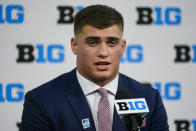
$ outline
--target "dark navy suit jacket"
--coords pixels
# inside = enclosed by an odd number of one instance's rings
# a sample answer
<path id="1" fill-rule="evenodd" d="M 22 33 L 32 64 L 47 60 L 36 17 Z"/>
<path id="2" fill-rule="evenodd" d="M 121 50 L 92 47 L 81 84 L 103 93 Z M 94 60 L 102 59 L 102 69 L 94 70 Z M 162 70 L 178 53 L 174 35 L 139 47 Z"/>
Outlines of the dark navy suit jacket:
<path id="1" fill-rule="evenodd" d="M 64 74 L 44 84 L 39 87 L 34 89 L 26 94 L 25 99 L 23 112 L 22 119 L 22 131 L 96 131 L 93 118 L 89 107 L 86 99 L 80 86 L 76 76 L 76 68 L 72 71 Z M 147 102 L 150 112 L 146 117 L 146 126 L 140 129 L 142 131 L 169 131 L 168 127 L 167 118 L 166 112 L 158 91 L 150 87 L 145 87 L 141 84 L 130 78 L 120 73 L 119 80 L 118 89 L 125 89 L 130 91 L 134 98 L 145 98 Z M 115 110 L 113 120 L 113 131 L 126 131 L 125 127 Z M 82 120 L 88 118 L 90 122 L 90 128 L 83 129 Z"/>

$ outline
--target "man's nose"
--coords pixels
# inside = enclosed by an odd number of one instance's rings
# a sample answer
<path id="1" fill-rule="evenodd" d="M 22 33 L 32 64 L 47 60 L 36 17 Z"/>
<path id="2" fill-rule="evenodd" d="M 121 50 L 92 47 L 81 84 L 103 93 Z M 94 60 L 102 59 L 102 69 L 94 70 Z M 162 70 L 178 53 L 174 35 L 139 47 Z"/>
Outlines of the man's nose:
<path id="1" fill-rule="evenodd" d="M 100 44 L 98 48 L 98 57 L 104 57 L 104 58 L 108 56 L 108 48 L 107 43 L 103 42 L 101 43 Z"/>

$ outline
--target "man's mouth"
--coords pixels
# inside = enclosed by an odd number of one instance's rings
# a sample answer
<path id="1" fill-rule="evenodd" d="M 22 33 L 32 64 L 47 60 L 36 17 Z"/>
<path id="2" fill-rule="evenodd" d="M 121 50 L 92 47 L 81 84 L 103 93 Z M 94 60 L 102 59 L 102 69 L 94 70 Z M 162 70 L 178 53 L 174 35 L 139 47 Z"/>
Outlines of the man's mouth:
<path id="1" fill-rule="evenodd" d="M 95 65 L 108 65 L 112 63 L 105 61 L 98 61 L 100 62 L 96 62 Z"/>
<path id="2" fill-rule="evenodd" d="M 99 62 L 95 62 L 95 63 L 97 70 L 102 71 L 108 70 L 110 66 L 111 63 L 107 61 L 97 61 Z"/>

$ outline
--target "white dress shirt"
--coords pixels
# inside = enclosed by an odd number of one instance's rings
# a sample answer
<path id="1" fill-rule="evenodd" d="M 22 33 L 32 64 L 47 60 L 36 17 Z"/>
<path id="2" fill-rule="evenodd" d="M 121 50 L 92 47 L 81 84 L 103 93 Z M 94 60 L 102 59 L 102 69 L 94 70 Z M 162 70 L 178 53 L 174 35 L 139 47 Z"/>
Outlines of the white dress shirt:
<path id="1" fill-rule="evenodd" d="M 77 70 L 77 72 L 76 74 L 80 85 L 83 91 L 84 95 L 85 95 L 91 111 L 94 121 L 96 129 L 98 131 L 98 123 L 97 119 L 98 105 L 99 101 L 101 98 L 100 94 L 96 91 L 96 90 L 100 88 L 104 88 L 108 90 L 108 96 L 110 107 L 110 111 L 111 121 L 113 122 L 114 103 L 115 97 L 117 91 L 118 83 L 118 79 L 119 75 L 112 81 L 106 85 L 102 87 L 99 86 L 83 77 Z"/>

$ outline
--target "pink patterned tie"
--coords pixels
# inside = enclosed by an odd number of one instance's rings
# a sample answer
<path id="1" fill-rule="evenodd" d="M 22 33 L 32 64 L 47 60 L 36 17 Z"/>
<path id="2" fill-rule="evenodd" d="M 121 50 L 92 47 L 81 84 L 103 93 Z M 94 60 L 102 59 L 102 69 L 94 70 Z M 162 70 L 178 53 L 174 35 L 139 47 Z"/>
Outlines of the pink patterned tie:
<path id="1" fill-rule="evenodd" d="M 107 95 L 107 90 L 103 88 L 99 88 L 101 89 L 98 89 L 98 92 L 101 96 L 101 98 L 98 105 L 98 111 L 97 115 L 98 123 L 98 127 L 99 131 L 112 131 L 112 126 L 110 114 L 110 110 L 109 103 Z"/>

